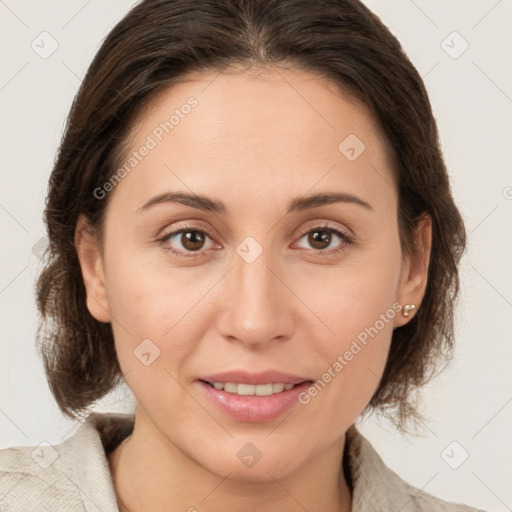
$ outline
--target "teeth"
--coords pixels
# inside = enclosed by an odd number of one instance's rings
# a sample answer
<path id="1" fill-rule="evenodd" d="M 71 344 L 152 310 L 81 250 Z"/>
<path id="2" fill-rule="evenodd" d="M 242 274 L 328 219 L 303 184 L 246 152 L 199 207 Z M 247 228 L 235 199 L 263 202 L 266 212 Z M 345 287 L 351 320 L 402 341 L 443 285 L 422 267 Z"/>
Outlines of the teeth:
<path id="1" fill-rule="evenodd" d="M 226 382 L 228 383 L 218 382 L 211 383 L 216 390 L 223 390 L 227 392 L 244 396 L 248 395 L 265 396 L 269 396 L 276 393 L 279 393 L 285 390 L 289 390 L 293 388 L 294 384 L 275 383 L 271 383 L 260 385 L 241 384 Z"/>

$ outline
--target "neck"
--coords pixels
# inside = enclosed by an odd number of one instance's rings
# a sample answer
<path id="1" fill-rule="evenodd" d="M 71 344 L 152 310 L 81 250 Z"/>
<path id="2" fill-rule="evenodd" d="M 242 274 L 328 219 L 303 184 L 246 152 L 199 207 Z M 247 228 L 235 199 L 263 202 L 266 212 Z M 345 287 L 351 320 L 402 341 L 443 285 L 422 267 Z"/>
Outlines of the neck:
<path id="1" fill-rule="evenodd" d="M 345 438 L 308 461 L 304 466 L 291 473 L 277 479 L 271 476 L 264 481 L 243 480 L 230 478 L 228 474 L 216 474 L 209 471 L 197 461 L 191 458 L 171 442 L 165 441 L 163 450 L 161 440 L 155 438 L 154 434 L 135 421 L 133 433 L 119 444 L 108 457 L 116 492 L 120 512 L 136 512 L 148 510 L 159 510 L 172 512 L 177 510 L 215 512 L 237 510 L 275 512 L 295 512 L 299 510 L 321 510 L 327 512 L 350 512 L 352 504 L 351 491 L 344 474 L 342 462 Z"/>

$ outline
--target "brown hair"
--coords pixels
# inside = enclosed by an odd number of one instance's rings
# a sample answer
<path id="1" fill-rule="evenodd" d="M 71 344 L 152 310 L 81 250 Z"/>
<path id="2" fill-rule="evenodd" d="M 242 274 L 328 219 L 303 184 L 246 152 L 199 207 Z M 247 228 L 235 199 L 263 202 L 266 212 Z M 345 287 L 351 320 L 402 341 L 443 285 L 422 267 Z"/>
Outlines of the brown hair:
<path id="1" fill-rule="evenodd" d="M 98 200 L 94 191 L 108 181 L 118 167 L 134 120 L 158 93 L 193 71 L 220 70 L 236 67 L 291 65 L 325 76 L 369 108 L 390 147 L 398 194 L 400 242 L 405 253 L 413 251 L 413 233 L 425 212 L 432 218 L 433 239 L 426 292 L 417 314 L 405 325 L 394 330 L 385 372 L 366 410 L 380 410 L 400 428 L 422 417 L 414 404 L 413 394 L 449 361 L 453 348 L 453 306 L 459 291 L 458 264 L 466 243 L 463 221 L 453 201 L 432 110 L 422 79 L 393 35 L 374 13 L 356 0 L 147 0 L 136 5 L 110 32 L 92 62 L 74 100 L 49 183 L 45 215 L 49 244 L 37 283 L 37 304 L 42 317 L 38 332 L 38 343 L 50 387 L 62 412 L 75 418 L 122 381 L 110 324 L 96 321 L 86 308 L 86 293 L 74 243 L 74 234 L 79 214 L 84 214 L 92 227 L 100 234 L 108 198 Z"/>

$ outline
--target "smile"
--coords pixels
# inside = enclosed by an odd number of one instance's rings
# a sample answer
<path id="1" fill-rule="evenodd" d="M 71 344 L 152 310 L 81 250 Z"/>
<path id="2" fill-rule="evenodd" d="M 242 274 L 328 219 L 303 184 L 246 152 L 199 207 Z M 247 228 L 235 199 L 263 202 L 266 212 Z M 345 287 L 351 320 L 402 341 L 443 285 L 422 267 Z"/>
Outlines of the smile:
<path id="1" fill-rule="evenodd" d="M 254 384 L 227 382 L 211 382 L 203 380 L 198 380 L 199 388 L 206 400 L 216 407 L 219 411 L 238 421 L 254 423 L 266 422 L 275 420 L 299 404 L 298 396 L 311 386 L 312 381 L 303 381 L 299 383 L 278 383 Z"/>
<path id="2" fill-rule="evenodd" d="M 223 390 L 229 393 L 245 396 L 255 395 L 258 396 L 270 396 L 291 389 L 295 386 L 294 384 L 274 383 L 256 385 L 241 383 L 225 382 L 214 382 L 209 384 L 217 390 Z"/>

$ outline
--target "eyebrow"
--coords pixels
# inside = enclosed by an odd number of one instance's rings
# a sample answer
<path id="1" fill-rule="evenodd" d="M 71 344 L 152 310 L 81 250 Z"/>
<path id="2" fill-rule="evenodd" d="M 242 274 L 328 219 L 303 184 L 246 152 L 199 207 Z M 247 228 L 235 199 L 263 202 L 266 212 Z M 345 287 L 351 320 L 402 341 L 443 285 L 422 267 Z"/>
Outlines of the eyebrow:
<path id="1" fill-rule="evenodd" d="M 228 212 L 226 205 L 221 201 L 212 199 L 205 196 L 191 193 L 179 192 L 165 192 L 150 199 L 139 208 L 137 209 L 137 213 L 142 213 L 155 206 L 168 203 L 177 203 L 204 211 L 217 213 L 225 216 Z M 369 210 L 373 210 L 371 205 L 357 196 L 351 194 L 340 192 L 322 192 L 314 195 L 298 197 L 292 200 L 288 205 L 287 213 L 302 211 L 338 202 L 355 204 L 363 207 Z"/>

